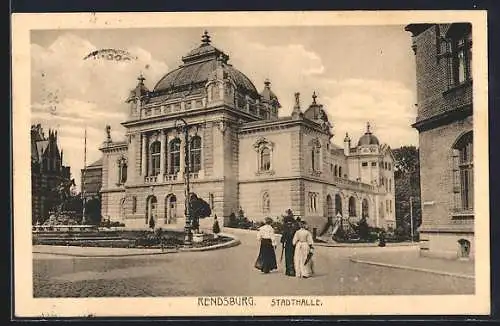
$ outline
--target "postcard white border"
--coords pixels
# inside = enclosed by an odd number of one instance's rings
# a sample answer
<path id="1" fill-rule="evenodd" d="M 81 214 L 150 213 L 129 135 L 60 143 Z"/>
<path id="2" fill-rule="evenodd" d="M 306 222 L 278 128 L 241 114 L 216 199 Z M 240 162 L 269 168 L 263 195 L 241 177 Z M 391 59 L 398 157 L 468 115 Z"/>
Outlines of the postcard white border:
<path id="1" fill-rule="evenodd" d="M 59 317 L 98 316 L 163 316 L 304 315 L 465 315 L 484 315 L 490 313 L 489 206 L 488 141 L 487 28 L 486 11 L 382 11 L 376 12 L 358 11 L 338 12 L 259 12 L 167 13 L 110 13 L 12 14 L 12 39 L 13 155 L 14 217 L 15 317 L 26 317 L 55 316 Z M 31 227 L 31 195 L 29 130 L 30 120 L 30 31 L 53 29 L 89 29 L 168 27 L 254 26 L 373 25 L 404 25 L 412 23 L 442 23 L 467 21 L 473 24 L 474 52 L 473 70 L 475 161 L 475 215 L 476 295 L 393 296 L 321 296 L 323 307 L 270 307 L 271 297 L 255 297 L 256 305 L 252 307 L 199 307 L 195 297 L 146 298 L 87 298 L 83 299 L 61 298 L 33 299 Z"/>

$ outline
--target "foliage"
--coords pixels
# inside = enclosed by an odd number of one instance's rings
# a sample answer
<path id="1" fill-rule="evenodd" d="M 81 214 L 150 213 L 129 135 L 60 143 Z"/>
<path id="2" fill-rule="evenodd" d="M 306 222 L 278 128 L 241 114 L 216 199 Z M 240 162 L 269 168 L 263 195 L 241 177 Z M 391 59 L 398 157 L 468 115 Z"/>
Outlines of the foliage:
<path id="1" fill-rule="evenodd" d="M 87 224 L 98 225 L 101 221 L 101 202 L 100 198 L 96 197 L 90 199 L 88 199 L 85 204 L 85 212 Z"/>
<path id="2" fill-rule="evenodd" d="M 420 183 L 419 152 L 415 146 L 404 146 L 392 151 L 395 157 L 395 178 L 394 182 L 395 190 L 395 196 L 396 218 L 397 226 L 401 226 L 404 233 L 409 236 L 411 232 L 410 227 L 411 222 L 410 217 L 410 197 L 412 202 L 412 209 L 414 233 L 421 223 Z"/>
<path id="3" fill-rule="evenodd" d="M 99 225 L 101 227 L 109 228 L 112 227 L 124 227 L 125 225 L 126 224 L 116 221 L 112 221 L 112 222 L 108 219 L 104 219 L 106 220 L 102 220 Z"/>

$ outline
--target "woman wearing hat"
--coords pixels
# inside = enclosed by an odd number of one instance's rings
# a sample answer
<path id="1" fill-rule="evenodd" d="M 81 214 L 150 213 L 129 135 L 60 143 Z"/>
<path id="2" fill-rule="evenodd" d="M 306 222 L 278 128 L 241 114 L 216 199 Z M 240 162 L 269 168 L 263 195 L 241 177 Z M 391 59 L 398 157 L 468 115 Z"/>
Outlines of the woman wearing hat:
<path id="1" fill-rule="evenodd" d="M 307 223 L 304 221 L 300 221 L 300 229 L 295 232 L 293 240 L 293 245 L 295 245 L 294 258 L 294 262 L 295 272 L 296 276 L 302 278 L 306 278 L 310 277 L 313 273 L 312 265 L 313 263 L 312 259 L 313 247 L 313 238 L 311 233 L 307 229 Z"/>
<path id="2" fill-rule="evenodd" d="M 271 226 L 272 222 L 271 218 L 267 217 L 265 220 L 265 225 L 259 228 L 257 238 L 260 242 L 260 248 L 259 255 L 255 264 L 255 267 L 260 270 L 264 273 L 268 273 L 273 270 L 277 269 L 276 255 L 275 254 L 276 241 L 273 227 Z"/>

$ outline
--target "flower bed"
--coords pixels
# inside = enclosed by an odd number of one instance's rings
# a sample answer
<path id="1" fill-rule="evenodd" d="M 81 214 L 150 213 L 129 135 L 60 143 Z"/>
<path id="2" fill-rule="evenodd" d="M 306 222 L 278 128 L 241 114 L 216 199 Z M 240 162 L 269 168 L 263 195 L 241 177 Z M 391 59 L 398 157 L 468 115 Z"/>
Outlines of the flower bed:
<path id="1" fill-rule="evenodd" d="M 142 248 L 148 249 L 171 248 L 177 248 L 184 245 L 184 233 L 177 231 L 164 231 L 159 229 L 154 232 L 148 231 L 131 231 L 97 232 L 76 234 L 71 232 L 56 234 L 37 234 L 33 236 L 33 245 L 48 245 L 71 246 L 94 247 L 121 248 Z M 231 241 L 232 238 L 224 236 L 214 237 L 210 235 L 200 243 L 193 243 L 192 247 L 199 248 L 211 246 Z"/>

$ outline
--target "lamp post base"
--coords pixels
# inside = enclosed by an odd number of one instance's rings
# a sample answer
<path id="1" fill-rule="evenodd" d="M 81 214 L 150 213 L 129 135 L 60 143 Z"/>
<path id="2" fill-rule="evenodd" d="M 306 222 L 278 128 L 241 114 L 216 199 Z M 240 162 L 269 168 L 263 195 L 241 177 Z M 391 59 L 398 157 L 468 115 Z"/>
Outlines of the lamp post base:
<path id="1" fill-rule="evenodd" d="M 184 247 L 188 247 L 192 246 L 192 237 L 191 228 L 189 226 L 185 226 L 184 230 L 185 232 L 184 243 Z"/>

